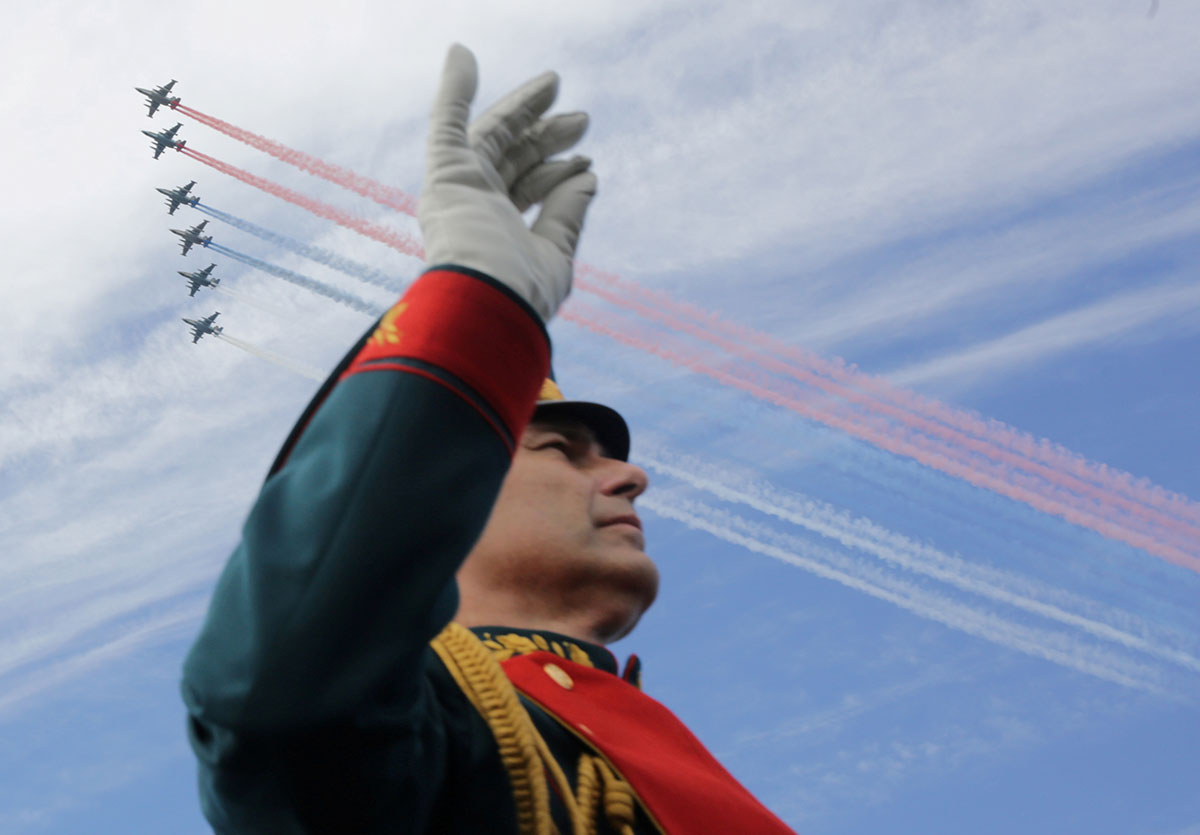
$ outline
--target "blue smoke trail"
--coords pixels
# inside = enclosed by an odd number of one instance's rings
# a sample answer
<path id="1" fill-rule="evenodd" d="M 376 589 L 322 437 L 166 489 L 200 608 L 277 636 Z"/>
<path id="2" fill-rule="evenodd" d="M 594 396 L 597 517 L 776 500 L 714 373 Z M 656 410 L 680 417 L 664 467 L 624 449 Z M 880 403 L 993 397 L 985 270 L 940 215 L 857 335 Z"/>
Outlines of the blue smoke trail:
<path id="1" fill-rule="evenodd" d="M 318 294 L 334 300 L 361 312 L 376 316 L 382 314 L 386 308 L 298 273 L 293 272 L 213 242 L 209 244 L 209 248 L 269 274 L 283 279 Z"/>
<path id="2" fill-rule="evenodd" d="M 269 242 L 274 243 L 300 255 L 369 283 L 391 290 L 399 290 L 407 283 L 405 280 L 320 247 L 305 243 L 272 231 L 245 220 L 202 203 L 197 203 L 195 208 L 204 213 Z"/>

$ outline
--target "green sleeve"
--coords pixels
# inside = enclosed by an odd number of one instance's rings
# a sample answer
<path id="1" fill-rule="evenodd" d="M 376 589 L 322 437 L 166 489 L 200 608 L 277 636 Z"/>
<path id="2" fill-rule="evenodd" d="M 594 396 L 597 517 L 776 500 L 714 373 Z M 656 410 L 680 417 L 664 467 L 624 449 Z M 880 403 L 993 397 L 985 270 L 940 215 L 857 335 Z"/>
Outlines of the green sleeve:
<path id="1" fill-rule="evenodd" d="M 355 375 L 341 382 L 317 412 L 282 469 L 268 480 L 244 527 L 242 539 L 217 583 L 208 617 L 185 665 L 184 695 L 193 716 L 228 729 L 270 732 L 328 724 L 374 709 L 403 710 L 405 700 L 416 698 L 415 682 L 395 687 L 458 608 L 453 575 L 481 531 L 509 462 L 508 449 L 471 406 L 435 381 L 409 373 L 376 372 Z M 383 689 L 388 692 L 388 704 L 371 703 Z"/>
<path id="2" fill-rule="evenodd" d="M 549 343 L 539 318 L 492 280 L 455 267 L 429 271 L 356 347 L 324 386 L 288 440 L 246 521 L 241 540 L 218 579 L 206 620 L 185 662 L 182 686 L 205 814 L 218 833 L 334 831 L 325 822 L 359 820 L 350 831 L 407 831 L 432 813 L 447 773 L 491 750 L 461 728 L 478 726 L 479 720 L 427 646 L 458 609 L 454 574 L 483 529 L 549 364 Z"/>

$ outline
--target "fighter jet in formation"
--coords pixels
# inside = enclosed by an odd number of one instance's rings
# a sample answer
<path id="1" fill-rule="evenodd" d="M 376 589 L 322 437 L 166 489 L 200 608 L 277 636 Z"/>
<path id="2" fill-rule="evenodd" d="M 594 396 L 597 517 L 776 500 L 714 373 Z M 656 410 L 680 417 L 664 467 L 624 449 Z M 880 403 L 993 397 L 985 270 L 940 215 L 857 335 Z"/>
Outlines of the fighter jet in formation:
<path id="1" fill-rule="evenodd" d="M 212 235 L 205 236 L 201 234 L 208 221 L 207 219 L 186 230 L 174 229 L 169 230 L 182 238 L 181 246 L 183 255 L 187 255 L 193 245 L 198 244 L 202 246 L 207 247 L 212 240 Z"/>
<path id="2" fill-rule="evenodd" d="M 201 337 L 207 334 L 219 335 L 224 328 L 214 325 L 213 323 L 219 315 L 219 310 L 210 315 L 201 319 L 191 319 L 185 318 L 181 319 L 192 327 L 193 344 L 199 341 Z"/>
<path id="3" fill-rule="evenodd" d="M 183 149 L 186 144 L 186 140 L 178 140 L 174 138 L 176 133 L 183 124 L 178 122 L 174 127 L 158 132 L 154 132 L 147 130 L 143 130 L 142 133 L 150 138 L 155 142 L 152 146 L 154 149 L 154 159 L 158 159 L 164 149 L 170 147 L 179 150 Z"/>
<path id="4" fill-rule="evenodd" d="M 201 270 L 191 272 L 179 271 L 177 272 L 188 280 L 190 289 L 189 296 L 194 296 L 197 291 L 202 287 L 216 287 L 220 282 L 220 278 L 211 278 L 211 273 L 217 264 L 214 263 Z"/>
<path id="5" fill-rule="evenodd" d="M 147 97 L 148 101 L 148 116 L 152 118 L 159 106 L 166 105 L 173 110 L 179 103 L 181 98 L 168 95 L 177 81 L 173 79 L 168 83 L 152 89 L 134 87 L 136 91 Z"/>
<path id="6" fill-rule="evenodd" d="M 196 206 L 200 199 L 199 195 L 189 195 L 189 191 L 197 182 L 193 180 L 187 184 L 173 189 L 161 188 L 155 190 L 167 197 L 168 214 L 172 216 L 174 212 L 181 204 L 187 204 L 193 207 Z"/>

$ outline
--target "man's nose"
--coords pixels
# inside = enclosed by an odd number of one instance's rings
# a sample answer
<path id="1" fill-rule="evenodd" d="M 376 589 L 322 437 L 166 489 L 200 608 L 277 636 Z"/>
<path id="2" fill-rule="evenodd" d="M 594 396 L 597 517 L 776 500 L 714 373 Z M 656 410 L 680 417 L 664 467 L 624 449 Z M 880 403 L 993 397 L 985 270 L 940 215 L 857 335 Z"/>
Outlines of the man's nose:
<path id="1" fill-rule="evenodd" d="M 610 458 L 602 486 L 602 492 L 608 495 L 618 495 L 623 496 L 631 500 L 642 494 L 647 489 L 649 481 L 648 473 L 640 467 L 632 463 Z"/>

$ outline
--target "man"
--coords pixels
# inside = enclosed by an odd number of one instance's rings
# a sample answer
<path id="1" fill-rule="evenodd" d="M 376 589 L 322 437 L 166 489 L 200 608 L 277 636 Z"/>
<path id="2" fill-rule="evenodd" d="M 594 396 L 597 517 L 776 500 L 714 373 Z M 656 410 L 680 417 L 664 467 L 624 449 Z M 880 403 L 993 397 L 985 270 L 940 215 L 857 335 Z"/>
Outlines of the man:
<path id="1" fill-rule="evenodd" d="M 573 254 L 596 183 L 587 158 L 551 159 L 576 144 L 587 126 L 584 113 L 542 118 L 554 100 L 558 77 L 546 73 L 516 90 L 467 128 L 477 77 L 473 55 L 457 44 L 449 52 L 433 112 L 419 216 L 431 268 L 353 349 L 320 391 L 282 448 L 214 593 L 208 618 L 185 665 L 183 684 L 205 815 L 220 833 L 789 832 L 735 781 L 670 713 L 638 690 L 636 658 L 620 674 L 604 644 L 629 632 L 655 597 L 658 581 L 633 504 L 648 484 L 644 471 L 628 462 L 629 437 L 623 418 L 605 406 L 564 400 L 549 376 L 549 342 L 544 327 L 569 292 Z M 540 215 L 527 227 L 520 212 L 540 202 Z"/>

